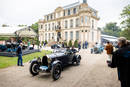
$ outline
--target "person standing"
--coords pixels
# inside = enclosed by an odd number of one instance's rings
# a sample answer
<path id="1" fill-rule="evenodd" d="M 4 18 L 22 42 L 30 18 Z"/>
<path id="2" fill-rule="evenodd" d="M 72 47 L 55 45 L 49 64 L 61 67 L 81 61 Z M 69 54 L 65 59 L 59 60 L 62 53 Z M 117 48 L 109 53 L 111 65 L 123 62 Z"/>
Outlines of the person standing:
<path id="1" fill-rule="evenodd" d="M 108 56 L 107 62 L 111 62 L 112 60 L 113 47 L 111 43 L 109 42 L 107 42 L 107 44 L 105 48 L 106 51 Z"/>
<path id="2" fill-rule="evenodd" d="M 130 45 L 126 42 L 126 38 L 122 37 L 121 36 L 118 40 L 118 43 L 119 49 L 114 52 L 113 55 L 112 59 L 111 68 L 117 68 L 119 79 L 121 83 L 121 87 L 130 87 Z"/>
<path id="3" fill-rule="evenodd" d="M 79 41 L 78 46 L 78 51 L 80 51 L 81 47 L 81 43 Z"/>
<path id="4" fill-rule="evenodd" d="M 28 42 L 28 49 L 30 46 L 30 39 Z"/>
<path id="5" fill-rule="evenodd" d="M 86 41 L 85 41 L 85 48 L 86 50 L 88 46 L 88 42 Z"/>
<path id="6" fill-rule="evenodd" d="M 18 47 L 16 52 L 18 57 L 18 60 L 17 65 L 19 66 L 23 66 L 23 62 L 22 55 L 22 48 L 23 44 L 21 42 Z"/>
<path id="7" fill-rule="evenodd" d="M 83 42 L 82 47 L 84 50 L 85 46 L 85 43 Z"/>

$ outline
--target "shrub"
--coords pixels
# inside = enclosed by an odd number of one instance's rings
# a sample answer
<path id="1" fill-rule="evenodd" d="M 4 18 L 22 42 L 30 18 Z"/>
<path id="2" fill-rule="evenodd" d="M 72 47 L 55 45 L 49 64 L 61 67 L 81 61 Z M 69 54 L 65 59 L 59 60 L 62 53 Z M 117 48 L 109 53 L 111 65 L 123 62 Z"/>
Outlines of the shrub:
<path id="1" fill-rule="evenodd" d="M 72 41 L 70 39 L 69 43 L 69 47 L 72 47 Z"/>
<path id="2" fill-rule="evenodd" d="M 64 46 L 67 47 L 67 42 L 64 42 Z"/>
<path id="3" fill-rule="evenodd" d="M 48 44 L 47 40 L 45 40 L 45 43 Z"/>
<path id="4" fill-rule="evenodd" d="M 75 40 L 74 45 L 75 48 L 78 48 L 78 40 Z"/>

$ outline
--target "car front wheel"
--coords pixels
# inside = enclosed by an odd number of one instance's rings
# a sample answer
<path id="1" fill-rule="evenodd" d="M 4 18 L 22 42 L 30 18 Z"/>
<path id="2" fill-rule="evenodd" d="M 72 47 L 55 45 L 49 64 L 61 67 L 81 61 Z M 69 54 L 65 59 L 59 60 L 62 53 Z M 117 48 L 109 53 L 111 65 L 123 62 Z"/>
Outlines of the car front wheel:
<path id="1" fill-rule="evenodd" d="M 54 80 L 58 80 L 60 77 L 62 69 L 61 68 L 61 64 L 58 63 L 52 66 L 52 77 Z"/>
<path id="2" fill-rule="evenodd" d="M 76 65 L 80 65 L 81 56 L 80 55 L 77 59 L 76 57 Z"/>
<path id="3" fill-rule="evenodd" d="M 39 65 L 35 62 L 32 62 L 30 66 L 30 70 L 29 68 L 31 74 L 34 76 L 39 74 L 38 69 L 39 69 Z"/>

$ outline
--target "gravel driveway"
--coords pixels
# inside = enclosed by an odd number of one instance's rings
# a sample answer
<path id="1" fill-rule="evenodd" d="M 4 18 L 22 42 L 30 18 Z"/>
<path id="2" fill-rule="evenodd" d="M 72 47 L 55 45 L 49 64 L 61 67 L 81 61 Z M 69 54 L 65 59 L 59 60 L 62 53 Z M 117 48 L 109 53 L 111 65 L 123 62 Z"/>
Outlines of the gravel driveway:
<path id="1" fill-rule="evenodd" d="M 101 54 L 93 54 L 93 55 L 89 53 L 89 52 L 85 50 L 81 50 L 80 55 L 81 53 L 82 59 L 81 64 L 78 66 L 70 66 L 65 68 L 61 75 L 61 77 L 59 80 L 55 81 L 53 81 L 50 74 L 41 73 L 37 76 L 33 77 L 29 72 L 29 63 L 24 64 L 24 67 L 19 67 L 15 66 L 0 70 L 0 87 L 120 87 L 120 84 L 117 78 L 117 74 L 116 69 L 114 69 L 108 68 L 105 61 L 106 61 L 106 57 L 107 57 L 105 53 Z"/>

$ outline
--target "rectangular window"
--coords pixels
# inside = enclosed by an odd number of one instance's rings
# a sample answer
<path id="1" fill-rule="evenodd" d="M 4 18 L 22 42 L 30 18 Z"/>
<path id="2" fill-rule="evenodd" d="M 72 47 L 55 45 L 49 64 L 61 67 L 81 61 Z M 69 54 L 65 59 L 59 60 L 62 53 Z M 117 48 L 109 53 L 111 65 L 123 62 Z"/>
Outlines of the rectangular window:
<path id="1" fill-rule="evenodd" d="M 49 39 L 50 41 L 50 37 L 51 37 L 49 32 Z"/>
<path id="2" fill-rule="evenodd" d="M 48 26 L 48 31 L 50 31 L 50 23 Z"/>
<path id="3" fill-rule="evenodd" d="M 70 40 L 73 40 L 73 31 L 71 31 L 70 34 Z"/>
<path id="4" fill-rule="evenodd" d="M 68 21 L 66 19 L 65 23 L 65 27 L 67 30 L 68 26 Z"/>
<path id="5" fill-rule="evenodd" d="M 47 31 L 47 23 L 45 26 L 45 31 Z"/>
<path id="6" fill-rule="evenodd" d="M 54 26 L 55 27 L 53 22 L 52 25 L 52 30 L 54 30 Z"/>
<path id="7" fill-rule="evenodd" d="M 81 20 L 81 24 L 83 24 L 84 20 L 82 15 Z"/>
<path id="8" fill-rule="evenodd" d="M 47 32 L 45 35 L 45 40 L 47 40 Z"/>
<path id="9" fill-rule="evenodd" d="M 94 32 L 92 32 L 92 41 L 94 41 Z"/>
<path id="10" fill-rule="evenodd" d="M 54 33 L 52 33 L 52 39 L 54 39 Z"/>
<path id="11" fill-rule="evenodd" d="M 76 40 L 79 40 L 79 31 L 76 31 Z"/>
<path id="12" fill-rule="evenodd" d="M 76 27 L 80 26 L 79 25 L 79 18 L 77 18 L 76 21 Z"/>
<path id="13" fill-rule="evenodd" d="M 41 25 L 41 30 L 43 27 L 43 25 Z"/>
<path id="14" fill-rule="evenodd" d="M 68 38 L 68 32 L 65 32 L 65 40 L 69 39 Z"/>
<path id="15" fill-rule="evenodd" d="M 87 24 L 87 16 L 85 16 L 85 24 Z"/>
<path id="16" fill-rule="evenodd" d="M 73 28 L 73 19 L 71 19 L 70 22 L 70 28 Z"/>
<path id="17" fill-rule="evenodd" d="M 92 20 L 92 29 L 94 29 L 94 20 Z"/>

